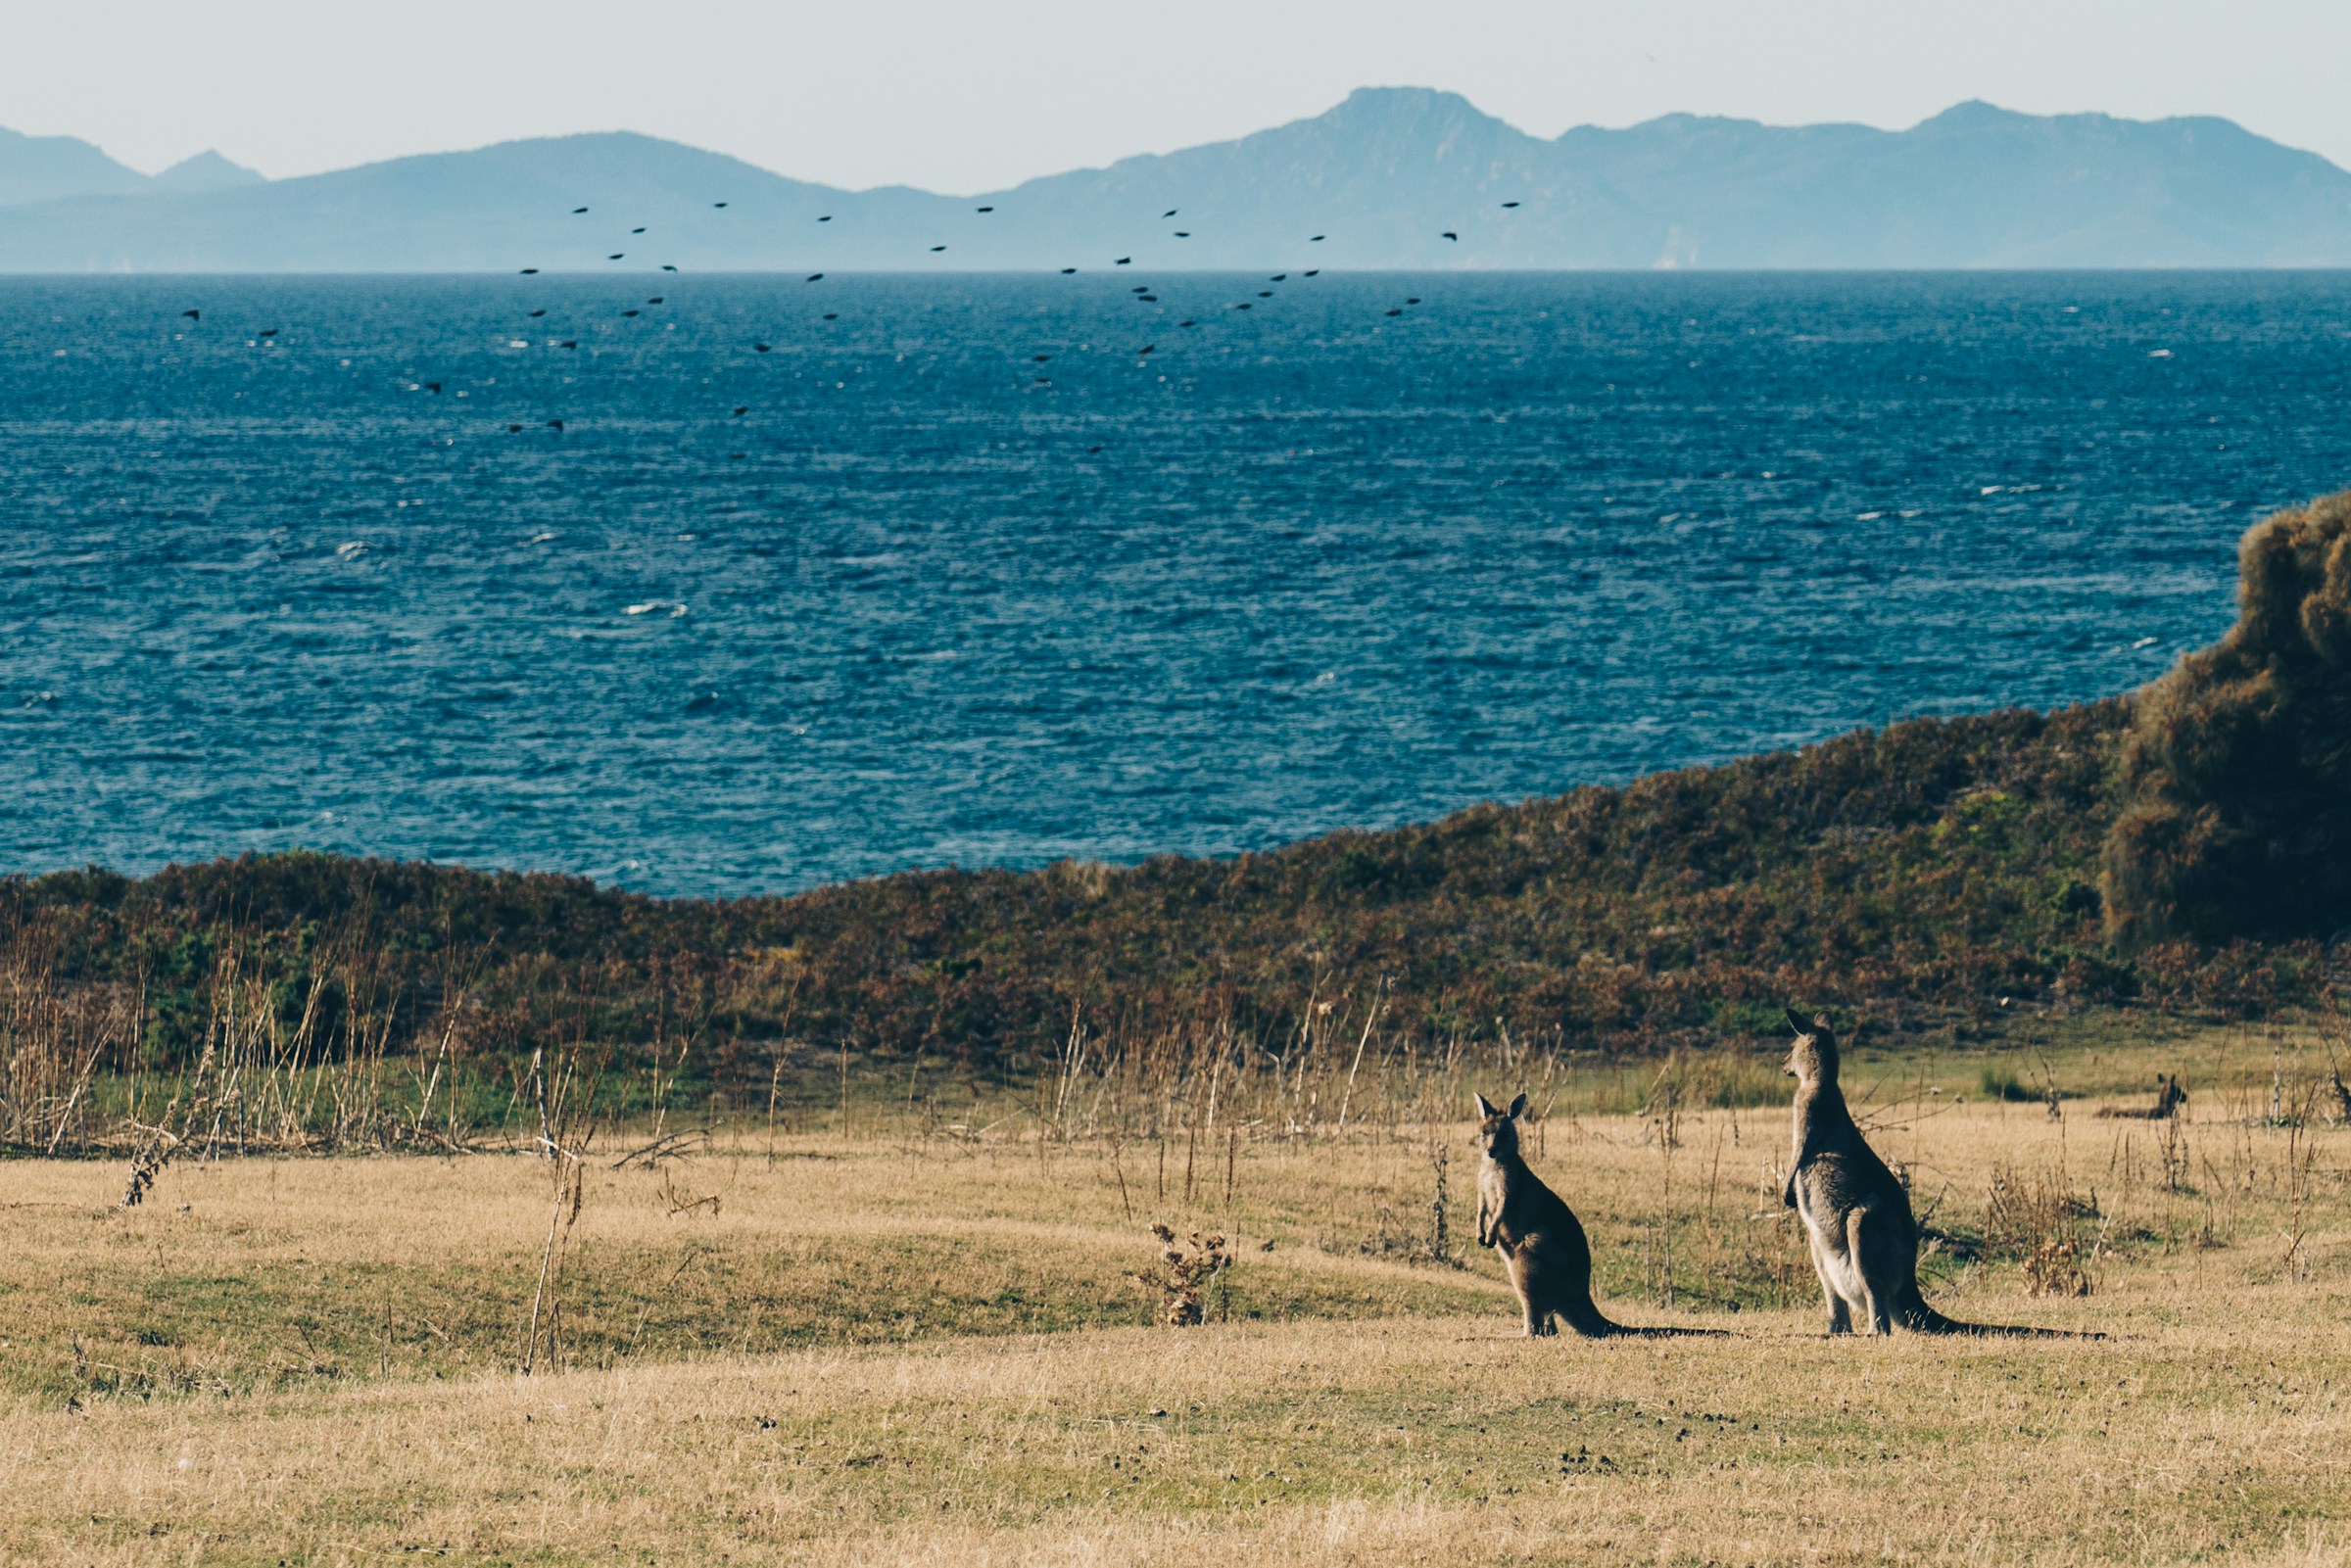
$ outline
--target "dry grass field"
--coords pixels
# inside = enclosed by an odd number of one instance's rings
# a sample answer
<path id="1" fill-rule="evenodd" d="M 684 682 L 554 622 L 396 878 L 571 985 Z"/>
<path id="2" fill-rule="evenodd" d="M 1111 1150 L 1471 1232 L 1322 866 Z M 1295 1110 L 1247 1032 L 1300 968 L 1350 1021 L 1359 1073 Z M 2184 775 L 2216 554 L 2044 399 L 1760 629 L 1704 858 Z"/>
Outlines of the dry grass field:
<path id="1" fill-rule="evenodd" d="M 2211 1033 L 2036 1057 L 2062 1113 L 2029 1099 L 2031 1072 L 1961 1057 L 1848 1064 L 1847 1086 L 1932 1231 L 1927 1295 L 1954 1316 L 2106 1332 L 2105 1341 L 1827 1340 L 1796 1227 L 1776 1204 L 1786 1103 L 1719 1106 L 1655 1092 L 1627 1110 L 1602 1068 L 1557 1080 L 1528 1154 L 1591 1230 L 1604 1305 L 1621 1320 L 1726 1328 L 1721 1341 L 1523 1341 L 1494 1260 L 1475 1253 L 1469 1122 L 1194 1126 L 1176 1138 L 1053 1136 L 1016 1117 L 982 1134 L 881 1114 L 688 1140 L 689 1155 L 614 1167 L 635 1139 L 607 1130 L 576 1171 L 523 1154 L 174 1162 L 139 1209 L 120 1210 L 121 1163 L 24 1161 L 0 1165 L 0 1560 L 50 1563 L 955 1563 L 1432 1562 L 1712 1564 L 2341 1563 L 2351 1554 L 2351 1144 L 2315 1043 Z M 1200 1327 L 1169 1328 L 1157 1221 L 1225 1236 L 1233 1264 L 1204 1282 Z M 2185 1072 L 2192 1100 L 2178 1123 L 2099 1119 L 2162 1068 Z M 1712 1099 L 1760 1101 L 1774 1080 L 1744 1069 Z"/>

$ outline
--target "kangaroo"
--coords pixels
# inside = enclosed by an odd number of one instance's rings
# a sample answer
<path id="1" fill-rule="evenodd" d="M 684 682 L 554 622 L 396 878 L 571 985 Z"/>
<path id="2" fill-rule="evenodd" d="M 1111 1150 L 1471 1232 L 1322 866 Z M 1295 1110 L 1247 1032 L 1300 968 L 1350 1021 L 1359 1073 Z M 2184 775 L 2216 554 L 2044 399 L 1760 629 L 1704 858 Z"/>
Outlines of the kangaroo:
<path id="1" fill-rule="evenodd" d="M 2159 1120 L 2172 1118 L 2188 1099 L 2177 1076 L 2158 1073 L 2156 1102 L 2151 1108 L 2103 1108 L 2095 1113 L 2097 1117 Z"/>
<path id="2" fill-rule="evenodd" d="M 1921 1334 L 2064 1338 L 2102 1337 L 2028 1327 L 1964 1323 L 1943 1316 L 1924 1302 L 1916 1277 L 1918 1232 L 1905 1188 L 1870 1148 L 1851 1117 L 1838 1082 L 1839 1055 L 1829 1019 L 1819 1014 L 1808 1024 L 1790 1007 L 1786 1018 L 1797 1034 L 1785 1070 L 1799 1080 L 1794 1102 L 1794 1161 L 1782 1200 L 1802 1217 L 1826 1304 L 1830 1335 L 1852 1333 L 1857 1314 L 1876 1335 L 1890 1335 L 1895 1324 Z"/>
<path id="3" fill-rule="evenodd" d="M 1556 1334 L 1555 1315 L 1584 1338 L 1719 1336 L 1722 1331 L 1665 1327 L 1631 1327 L 1604 1317 L 1591 1297 L 1591 1256 L 1587 1238 L 1574 1213 L 1525 1164 L 1518 1147 L 1517 1122 L 1527 1104 L 1520 1092 L 1506 1113 L 1478 1094 L 1474 1097 L 1482 1120 L 1478 1135 L 1483 1155 L 1478 1175 L 1477 1240 L 1498 1250 L 1522 1307 L 1526 1334 L 1532 1338 Z"/>

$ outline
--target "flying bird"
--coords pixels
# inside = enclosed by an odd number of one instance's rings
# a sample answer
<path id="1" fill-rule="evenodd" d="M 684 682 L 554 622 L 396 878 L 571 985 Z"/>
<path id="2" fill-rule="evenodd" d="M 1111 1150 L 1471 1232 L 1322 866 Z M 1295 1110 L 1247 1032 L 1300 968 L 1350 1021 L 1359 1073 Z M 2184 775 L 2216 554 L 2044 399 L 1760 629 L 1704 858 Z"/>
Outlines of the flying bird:
<path id="1" fill-rule="evenodd" d="M 1326 236 L 1319 234 L 1311 237 L 1309 243 L 1317 243 L 1324 240 Z"/>
<path id="2" fill-rule="evenodd" d="M 831 222 L 833 218 L 831 214 L 819 215 L 817 222 Z"/>
<path id="3" fill-rule="evenodd" d="M 1458 242 L 1459 237 L 1457 232 L 1451 231 L 1443 231 L 1442 237 L 1450 241 L 1454 241 Z"/>
<path id="4" fill-rule="evenodd" d="M 1116 260 L 1114 264 L 1119 265 L 1124 265 L 1130 264 L 1131 261 L 1131 257 L 1124 257 Z"/>
<path id="5" fill-rule="evenodd" d="M 527 267 L 520 269 L 520 275 L 530 275 L 537 274 L 540 269 L 536 267 Z"/>
<path id="6" fill-rule="evenodd" d="M 753 346 L 754 352 L 762 354 L 771 352 L 771 345 L 764 343 L 755 343 Z"/>
<path id="7" fill-rule="evenodd" d="M 1067 275 L 1076 273 L 1079 269 L 1075 267 L 1065 267 L 1060 270 L 1062 274 Z"/>
<path id="8" fill-rule="evenodd" d="M 1142 303 L 1158 303 L 1158 296 L 1150 294 L 1145 294 L 1138 297 Z"/>
<path id="9" fill-rule="evenodd" d="M 1046 362 L 1052 357 L 1048 355 L 1038 354 L 1032 356 L 1033 362 Z"/>
<path id="10" fill-rule="evenodd" d="M 611 261 L 622 260 L 625 253 L 613 253 L 606 258 Z"/>
<path id="11" fill-rule="evenodd" d="M 1258 298 L 1269 298 L 1272 297 L 1272 291 L 1268 290 L 1258 291 Z"/>
<path id="12" fill-rule="evenodd" d="M 443 384 L 437 381 L 424 383 L 425 389 L 434 394 L 440 394 L 443 389 Z"/>
<path id="13" fill-rule="evenodd" d="M 1405 305 L 1412 306 L 1421 303 L 1420 299 L 1416 297 L 1408 297 Z"/>
<path id="14" fill-rule="evenodd" d="M 942 252 L 947 248 L 944 244 L 934 246 L 930 248 L 933 253 Z"/>
<path id="15" fill-rule="evenodd" d="M 1149 286 L 1136 286 L 1129 291 L 1132 293 L 1138 295 L 1146 293 Z"/>
<path id="16" fill-rule="evenodd" d="M 1189 231 L 1175 231 L 1174 237 L 1183 238 L 1187 238 L 1191 237 Z"/>
<path id="17" fill-rule="evenodd" d="M 647 302 L 649 305 L 660 305 L 664 303 L 664 297 L 649 297 Z"/>
<path id="18" fill-rule="evenodd" d="M 993 206 L 981 206 L 976 209 L 976 212 L 982 214 L 988 214 L 994 211 Z"/>
<path id="19" fill-rule="evenodd" d="M 572 210 L 572 214 L 576 215 L 588 213 L 590 208 L 584 206 Z"/>
<path id="20" fill-rule="evenodd" d="M 1401 309 L 1390 309 L 1383 313 L 1387 316 L 1392 317 L 1400 316 L 1403 312 Z"/>
<path id="21" fill-rule="evenodd" d="M 1188 318 L 1178 322 L 1178 327 L 1193 327 L 1197 325 L 1196 321 Z"/>
<path id="22" fill-rule="evenodd" d="M 1310 269 L 1301 274 L 1303 277 L 1313 277 L 1319 275 L 1319 269 Z"/>
<path id="23" fill-rule="evenodd" d="M 530 310 L 528 313 L 530 317 L 535 318 L 543 317 L 547 312 L 544 309 Z"/>
<path id="24" fill-rule="evenodd" d="M 1272 274 L 1269 281 L 1278 282 L 1286 280 L 1287 274 L 1284 273 L 1280 274 Z"/>
<path id="25" fill-rule="evenodd" d="M 648 231 L 645 227 L 640 226 L 632 229 L 630 232 L 633 234 L 641 234 Z"/>
<path id="26" fill-rule="evenodd" d="M 736 406 L 733 410 L 733 416 L 737 417 L 741 417 L 748 413 L 747 405 Z"/>
<path id="27" fill-rule="evenodd" d="M 1169 210 L 1161 215 L 1163 219 L 1176 215 L 1177 210 Z"/>
<path id="28" fill-rule="evenodd" d="M 812 283 L 820 280 L 826 275 L 820 272 L 807 275 L 805 281 Z"/>
<path id="29" fill-rule="evenodd" d="M 567 350 L 576 350 L 578 346 L 577 340 L 563 340 L 560 345 L 561 348 Z"/>
<path id="30" fill-rule="evenodd" d="M 666 272 L 675 272 L 679 269 L 673 264 L 664 263 L 660 269 Z"/>
<path id="31" fill-rule="evenodd" d="M 523 427 L 518 423 L 510 423 L 505 427 L 508 433 L 517 433 L 521 431 Z"/>
<path id="32" fill-rule="evenodd" d="M 1146 345 L 1138 351 L 1138 357 L 1142 356 L 1146 356 L 1156 351 L 1156 345 Z"/>
<path id="33" fill-rule="evenodd" d="M 723 209 L 730 205 L 726 202 L 719 202 L 712 204 L 715 209 Z"/>
<path id="34" fill-rule="evenodd" d="M 822 318 L 829 321 L 838 319 L 838 312 L 833 311 L 829 311 L 824 313 Z"/>
<path id="35" fill-rule="evenodd" d="M 619 312 L 625 317 L 634 317 L 642 313 L 638 309 L 629 309 Z"/>
<path id="36" fill-rule="evenodd" d="M 279 329 L 273 328 L 260 330 L 257 336 L 261 338 L 268 338 L 273 337 L 278 334 Z"/>
<path id="37" fill-rule="evenodd" d="M 1509 201 L 1500 205 L 1505 209 L 1513 209 L 1518 208 L 1521 204 L 1516 201 Z"/>
<path id="38" fill-rule="evenodd" d="M 182 316 L 193 320 L 197 319 L 201 319 L 201 309 L 191 309 L 180 312 Z"/>
<path id="39" fill-rule="evenodd" d="M 559 418 L 554 418 L 547 421 L 547 425 L 557 431 L 561 431 L 565 429 L 565 425 L 563 420 Z"/>

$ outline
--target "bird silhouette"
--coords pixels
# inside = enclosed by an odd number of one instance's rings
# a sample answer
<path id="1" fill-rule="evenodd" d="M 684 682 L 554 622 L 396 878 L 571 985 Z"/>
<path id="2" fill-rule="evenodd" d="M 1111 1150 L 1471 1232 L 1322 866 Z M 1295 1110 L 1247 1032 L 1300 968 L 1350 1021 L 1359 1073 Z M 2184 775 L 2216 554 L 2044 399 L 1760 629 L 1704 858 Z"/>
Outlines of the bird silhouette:
<path id="1" fill-rule="evenodd" d="M 1156 351 L 1156 345 L 1146 345 L 1138 351 L 1138 356 L 1150 355 Z"/>
<path id="2" fill-rule="evenodd" d="M 1313 277 L 1319 275 L 1319 269 L 1310 269 L 1301 274 L 1303 277 Z"/>
<path id="3" fill-rule="evenodd" d="M 1138 297 L 1142 303 L 1158 303 L 1158 296 L 1150 294 L 1145 294 Z"/>
<path id="4" fill-rule="evenodd" d="M 816 220 L 820 223 L 834 220 L 831 214 L 820 215 Z"/>
<path id="5" fill-rule="evenodd" d="M 829 321 L 838 319 L 838 312 L 829 311 L 824 313 L 822 318 Z"/>
<path id="6" fill-rule="evenodd" d="M 1272 291 L 1269 290 L 1258 291 L 1258 298 L 1269 298 L 1272 297 Z"/>
<path id="7" fill-rule="evenodd" d="M 1459 237 L 1457 232 L 1452 231 L 1443 231 L 1442 237 L 1450 241 L 1458 242 Z"/>
<path id="8" fill-rule="evenodd" d="M 256 335 L 261 338 L 269 338 L 277 335 L 279 329 L 273 327 L 268 329 L 263 329 Z"/>
<path id="9" fill-rule="evenodd" d="M 1270 281 L 1278 282 L 1284 281 L 1287 277 L 1286 273 L 1271 275 Z"/>
<path id="10" fill-rule="evenodd" d="M 544 309 L 530 310 L 528 313 L 531 318 L 537 318 L 544 317 L 547 312 Z"/>
<path id="11" fill-rule="evenodd" d="M 563 340 L 560 345 L 561 348 L 567 350 L 576 350 L 578 346 L 577 340 Z"/>
<path id="12" fill-rule="evenodd" d="M 747 405 L 740 405 L 733 408 L 733 417 L 742 417 L 748 413 Z"/>
<path id="13" fill-rule="evenodd" d="M 1161 215 L 1163 219 L 1176 215 L 1178 210 L 1169 210 Z"/>
<path id="14" fill-rule="evenodd" d="M 1131 257 L 1123 257 L 1116 260 L 1114 264 L 1119 265 L 1127 265 L 1131 263 Z"/>
<path id="15" fill-rule="evenodd" d="M 678 271 L 677 265 L 664 263 L 660 269 L 666 272 L 674 272 Z"/>
<path id="16" fill-rule="evenodd" d="M 623 317 L 634 317 L 642 313 L 638 309 L 628 309 L 620 312 Z"/>
<path id="17" fill-rule="evenodd" d="M 559 432 L 565 429 L 565 422 L 559 418 L 553 418 L 547 421 L 548 426 Z"/>
<path id="18" fill-rule="evenodd" d="M 630 232 L 633 234 L 641 234 L 648 231 L 644 226 L 631 228 Z"/>
<path id="19" fill-rule="evenodd" d="M 588 213 L 590 208 L 584 206 L 572 210 L 572 215 L 576 215 Z"/>
<path id="20" fill-rule="evenodd" d="M 1048 355 L 1038 354 L 1031 356 L 1033 362 L 1046 362 L 1052 357 Z"/>
<path id="21" fill-rule="evenodd" d="M 1385 311 L 1384 314 L 1391 317 L 1401 316 L 1403 312 L 1401 309 L 1390 309 Z"/>
<path id="22" fill-rule="evenodd" d="M 437 395 L 443 391 L 443 384 L 438 381 L 423 383 L 426 390 Z"/>
<path id="23" fill-rule="evenodd" d="M 1191 237 L 1189 231 L 1175 231 L 1174 237 L 1182 238 L 1187 238 Z"/>
<path id="24" fill-rule="evenodd" d="M 713 204 L 714 209 L 723 209 L 730 205 L 726 202 L 718 202 Z"/>
<path id="25" fill-rule="evenodd" d="M 625 253 L 613 253 L 608 256 L 607 260 L 612 261 L 622 260 Z"/>
<path id="26" fill-rule="evenodd" d="M 510 423 L 505 426 L 508 433 L 517 433 L 521 431 L 523 427 L 518 423 Z"/>
<path id="27" fill-rule="evenodd" d="M 771 352 L 771 345 L 764 343 L 754 343 L 753 348 L 755 353 L 764 354 Z"/>
<path id="28" fill-rule="evenodd" d="M 649 305 L 660 305 L 664 303 L 664 297 L 649 297 L 647 302 Z"/>
<path id="29" fill-rule="evenodd" d="M 1509 201 L 1500 205 L 1505 209 L 1513 209 L 1518 208 L 1521 204 L 1516 201 Z"/>
<path id="30" fill-rule="evenodd" d="M 812 283 L 820 280 L 826 275 L 820 272 L 809 274 L 804 281 Z"/>
<path id="31" fill-rule="evenodd" d="M 1311 237 L 1309 243 L 1319 243 L 1323 241 L 1327 236 L 1319 234 Z"/>
<path id="32" fill-rule="evenodd" d="M 201 320 L 201 310 L 196 309 L 190 309 L 180 312 L 183 317 L 195 320 Z"/>
<path id="33" fill-rule="evenodd" d="M 1073 266 L 1059 269 L 1063 275 L 1075 274 L 1079 269 Z"/>
<path id="34" fill-rule="evenodd" d="M 988 214 L 994 211 L 993 206 L 981 206 L 976 209 L 976 212 L 982 214 Z"/>
<path id="35" fill-rule="evenodd" d="M 536 267 L 527 267 L 520 269 L 520 275 L 532 275 L 538 273 L 540 269 Z"/>
<path id="36" fill-rule="evenodd" d="M 1408 297 L 1405 305 L 1414 306 L 1421 303 L 1420 299 L 1416 297 Z"/>
<path id="37" fill-rule="evenodd" d="M 943 252 L 947 247 L 943 245 L 936 245 L 930 248 L 933 253 Z"/>

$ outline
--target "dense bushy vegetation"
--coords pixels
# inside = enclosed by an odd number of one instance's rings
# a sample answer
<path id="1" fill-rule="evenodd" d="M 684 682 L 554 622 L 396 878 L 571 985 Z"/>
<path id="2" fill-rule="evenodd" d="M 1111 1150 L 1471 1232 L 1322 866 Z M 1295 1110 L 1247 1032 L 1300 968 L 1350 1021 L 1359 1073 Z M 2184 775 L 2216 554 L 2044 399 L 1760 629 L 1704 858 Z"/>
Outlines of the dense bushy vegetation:
<path id="1" fill-rule="evenodd" d="M 2249 933 L 2296 933 L 2351 922 L 2351 492 L 2266 519 L 2246 534 L 2240 547 L 2239 620 L 2219 644 L 2197 653 L 2136 696 L 2134 725 L 2122 752 L 2127 800 L 2104 856 L 2104 889 L 2116 934 L 2126 942 L 2183 935 L 2208 939 Z"/>
<path id="2" fill-rule="evenodd" d="M 381 1020 L 393 1040 L 460 1033 L 469 1052 L 519 1053 L 555 1041 L 700 1041 L 699 1067 L 722 1079 L 763 1078 L 779 1042 L 1016 1065 L 1064 1038 L 1078 1015 L 1094 1028 L 1277 1041 L 1311 1005 L 1333 1000 L 1433 1042 L 1503 1035 L 1572 1045 L 1646 1045 L 1767 1030 L 1787 995 L 1840 999 L 1897 1026 L 1993 1007 L 2001 997 L 2135 998 L 2224 1012 L 2256 1011 L 2305 994 L 2311 955 L 2292 946 L 2152 943 L 2124 958 L 2108 952 L 2095 878 L 2110 815 L 2105 779 L 2125 731 L 2126 705 L 2113 702 L 2060 712 L 1909 722 L 1805 748 L 1380 832 L 1348 832 L 1225 862 L 1160 858 L 1127 869 L 1066 863 L 1035 872 L 916 873 L 771 899 L 662 902 L 562 879 L 291 853 L 174 868 L 143 880 L 85 871 L 0 884 L 0 927 L 18 974 L 142 999 L 136 1053 L 152 1065 L 188 1058 L 204 1036 L 224 965 L 260 981 L 289 1026 L 308 1012 L 322 1038 L 341 1013 Z"/>

